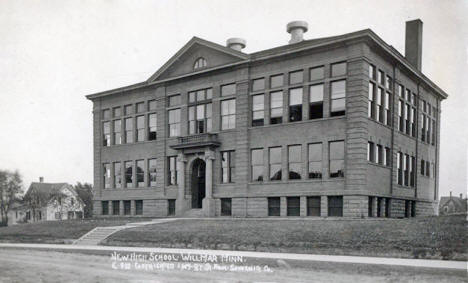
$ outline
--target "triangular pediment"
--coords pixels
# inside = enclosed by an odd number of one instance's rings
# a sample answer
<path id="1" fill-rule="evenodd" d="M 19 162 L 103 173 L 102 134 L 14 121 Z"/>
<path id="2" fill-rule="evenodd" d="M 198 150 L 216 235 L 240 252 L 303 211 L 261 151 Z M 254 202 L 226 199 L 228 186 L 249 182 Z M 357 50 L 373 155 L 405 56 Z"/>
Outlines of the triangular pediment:
<path id="1" fill-rule="evenodd" d="M 150 82 L 175 77 L 216 67 L 248 59 L 248 55 L 246 54 L 218 44 L 194 37 L 154 74 L 147 80 Z M 194 69 L 195 61 L 200 58 L 204 58 L 206 61 L 206 66 L 200 68 Z"/>

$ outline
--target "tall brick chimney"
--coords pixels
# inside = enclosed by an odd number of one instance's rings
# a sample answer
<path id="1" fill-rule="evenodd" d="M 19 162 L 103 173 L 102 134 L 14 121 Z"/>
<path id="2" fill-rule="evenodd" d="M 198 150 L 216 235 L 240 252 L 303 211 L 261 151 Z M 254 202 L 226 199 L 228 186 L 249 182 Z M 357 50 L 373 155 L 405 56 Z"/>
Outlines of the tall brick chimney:
<path id="1" fill-rule="evenodd" d="M 42 183 L 44 182 L 44 177 L 40 176 L 42 177 L 39 177 L 39 182 Z"/>
<path id="2" fill-rule="evenodd" d="M 405 50 L 405 56 L 408 61 L 415 67 L 419 70 L 421 70 L 422 62 L 422 44 L 423 26 L 423 22 L 419 19 L 414 20 L 406 22 L 406 27 Z"/>
<path id="3" fill-rule="evenodd" d="M 303 38 L 303 34 L 308 31 L 308 23 L 304 21 L 292 21 L 287 24 L 287 32 L 291 34 L 291 38 L 288 44 L 292 44 L 300 42 L 304 40 Z"/>

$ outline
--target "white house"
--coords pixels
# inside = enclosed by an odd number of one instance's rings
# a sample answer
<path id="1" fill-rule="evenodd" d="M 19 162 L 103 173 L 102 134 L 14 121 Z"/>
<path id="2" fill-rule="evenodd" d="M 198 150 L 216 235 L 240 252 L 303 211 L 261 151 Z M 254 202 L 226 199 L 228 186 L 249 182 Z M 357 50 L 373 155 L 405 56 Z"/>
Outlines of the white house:
<path id="1" fill-rule="evenodd" d="M 79 219 L 83 218 L 85 204 L 81 199 L 71 184 L 63 183 L 44 183 L 42 178 L 40 178 L 40 182 L 32 182 L 24 197 L 26 209 L 25 214 L 25 221 L 30 222 L 73 219 Z"/>

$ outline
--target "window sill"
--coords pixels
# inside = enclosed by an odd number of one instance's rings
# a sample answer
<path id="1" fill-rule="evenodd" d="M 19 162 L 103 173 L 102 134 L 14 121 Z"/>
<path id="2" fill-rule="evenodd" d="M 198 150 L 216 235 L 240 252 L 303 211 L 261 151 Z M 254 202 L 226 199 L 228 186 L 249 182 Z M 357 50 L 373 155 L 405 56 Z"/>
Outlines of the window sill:
<path id="1" fill-rule="evenodd" d="M 294 125 L 298 124 L 309 123 L 317 123 L 326 121 L 331 120 L 336 120 L 346 118 L 346 115 L 341 115 L 343 116 L 328 117 L 315 119 L 310 119 L 292 122 L 287 122 L 275 124 L 266 124 L 262 126 L 249 126 L 248 129 L 250 130 L 255 129 L 272 127 L 276 127 L 294 124 Z"/>
<path id="2" fill-rule="evenodd" d="M 303 179 L 291 180 L 271 181 L 265 181 L 257 182 L 251 181 L 247 184 L 249 185 L 265 185 L 284 184 L 304 183 L 318 183 L 327 182 L 344 181 L 344 177 L 339 177 L 341 178 L 315 179 Z"/>
<path id="3" fill-rule="evenodd" d="M 374 162 L 368 161 L 368 165 L 372 165 L 383 168 L 387 169 L 391 169 L 391 166 L 390 165 L 386 166 L 387 165 L 379 164 Z"/>

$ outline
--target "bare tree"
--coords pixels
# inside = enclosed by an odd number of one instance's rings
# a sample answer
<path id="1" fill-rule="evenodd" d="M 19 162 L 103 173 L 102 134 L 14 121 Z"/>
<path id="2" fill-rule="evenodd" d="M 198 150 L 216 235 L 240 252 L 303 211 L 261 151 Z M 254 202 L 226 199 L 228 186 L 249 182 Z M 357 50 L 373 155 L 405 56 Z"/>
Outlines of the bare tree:
<path id="1" fill-rule="evenodd" d="M 93 200 L 92 185 L 88 183 L 82 183 L 78 182 L 74 187 L 79 196 L 85 204 L 84 211 L 84 218 L 88 218 L 92 217 L 93 209 Z"/>
<path id="2" fill-rule="evenodd" d="M 14 201 L 19 200 L 21 192 L 23 192 L 22 179 L 18 171 L 12 172 L 5 170 L 0 170 L 0 213 L 1 221 L 4 225 L 8 225 L 8 213 Z"/>

